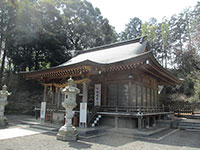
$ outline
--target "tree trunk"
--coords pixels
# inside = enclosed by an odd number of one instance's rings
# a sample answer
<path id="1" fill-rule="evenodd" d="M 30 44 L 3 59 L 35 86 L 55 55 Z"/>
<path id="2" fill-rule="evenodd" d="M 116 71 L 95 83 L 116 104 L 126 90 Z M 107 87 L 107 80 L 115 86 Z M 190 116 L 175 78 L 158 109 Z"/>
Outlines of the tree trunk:
<path id="1" fill-rule="evenodd" d="M 4 50 L 3 54 L 1 67 L 0 72 L 0 86 L 2 86 L 3 73 L 5 68 L 5 63 L 6 55 L 7 51 L 5 47 L 4 49 L 3 52 Z"/>
<path id="2" fill-rule="evenodd" d="M 165 48 L 163 44 L 162 49 L 163 49 L 162 54 L 162 65 L 164 68 L 164 56 Z"/>
<path id="3" fill-rule="evenodd" d="M 0 31 L 0 57 L 1 59 L 2 49 L 2 36 L 1 38 L 2 35 Z"/>
<path id="4" fill-rule="evenodd" d="M 167 68 L 167 50 L 165 46 L 165 68 Z"/>
<path id="5" fill-rule="evenodd" d="M 3 27 L 1 26 L 0 29 L 0 59 L 1 57 L 3 49 L 2 51 L 2 49 L 3 35 Z M 2 9 L 2 14 L 1 18 L 0 23 L 2 26 L 3 22 L 3 17 L 4 11 Z"/>
<path id="6" fill-rule="evenodd" d="M 11 59 L 8 59 L 8 69 L 9 71 L 8 73 L 9 79 L 12 71 L 11 63 L 12 65 Z"/>
<path id="7" fill-rule="evenodd" d="M 35 70 L 38 70 L 39 68 L 39 62 L 38 61 L 39 53 L 40 52 L 36 51 L 35 64 Z"/>

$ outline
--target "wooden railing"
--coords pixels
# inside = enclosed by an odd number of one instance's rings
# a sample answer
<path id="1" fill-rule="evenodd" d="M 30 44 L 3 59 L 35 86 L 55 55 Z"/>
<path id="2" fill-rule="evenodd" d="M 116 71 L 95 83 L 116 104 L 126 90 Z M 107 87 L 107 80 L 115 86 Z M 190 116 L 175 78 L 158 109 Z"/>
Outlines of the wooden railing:
<path id="1" fill-rule="evenodd" d="M 46 114 L 52 114 L 54 112 L 63 112 L 64 113 L 65 112 L 64 108 L 58 108 L 57 105 L 47 104 L 46 107 Z M 34 109 L 35 113 L 35 118 L 39 118 L 40 114 L 41 104 L 37 104 L 39 105 L 36 105 Z"/>
<path id="2" fill-rule="evenodd" d="M 174 111 L 175 113 L 179 115 L 180 114 L 194 114 L 200 110 L 200 102 L 195 102 L 191 103 L 193 102 L 183 101 L 176 101 L 168 100 L 167 102 L 166 100 L 164 104 L 166 109 L 170 111 Z"/>
<path id="3" fill-rule="evenodd" d="M 62 110 L 64 111 L 64 108 L 58 108 L 57 105 L 47 104 L 46 107 L 46 112 L 49 113 Z M 35 106 L 35 111 L 40 110 L 41 106 L 41 104 L 37 104 L 39 105 Z"/>
<path id="4" fill-rule="evenodd" d="M 143 106 L 116 106 L 118 107 L 114 106 L 101 106 L 99 111 L 108 112 L 121 112 L 136 113 L 153 113 L 160 112 L 164 112 L 164 109 L 162 108 L 151 107 Z"/>
<path id="5" fill-rule="evenodd" d="M 97 111 L 104 111 L 121 112 L 139 112 L 139 111 L 144 113 L 149 112 L 163 112 L 164 110 L 165 109 L 161 107 L 157 108 L 159 107 L 145 106 L 116 106 L 102 105 L 104 106 L 96 107 L 96 106 L 92 108 L 92 109 L 89 114 L 89 117 L 87 118 L 93 118 Z M 57 106 L 55 105 L 51 105 L 47 104 L 46 108 L 47 112 L 61 111 L 65 112 L 64 108 L 57 108 Z M 40 110 L 40 106 L 39 105 L 35 107 L 35 110 Z"/>
<path id="6" fill-rule="evenodd" d="M 100 107 L 94 106 L 88 114 L 88 120 L 87 121 L 89 125 L 93 119 L 94 121 L 95 116 L 96 117 L 98 110 L 99 112 Z"/>

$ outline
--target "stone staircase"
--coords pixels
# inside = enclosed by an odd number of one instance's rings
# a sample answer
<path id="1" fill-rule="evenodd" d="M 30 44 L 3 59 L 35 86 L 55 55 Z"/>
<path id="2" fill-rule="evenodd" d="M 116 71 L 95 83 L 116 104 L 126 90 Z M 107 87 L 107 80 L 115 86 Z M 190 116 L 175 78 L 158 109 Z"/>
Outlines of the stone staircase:
<path id="1" fill-rule="evenodd" d="M 97 115 L 97 117 L 96 117 L 91 125 L 93 127 L 95 127 L 98 123 L 100 119 L 102 116 L 101 115 Z"/>
<path id="2" fill-rule="evenodd" d="M 179 129 L 183 130 L 196 131 L 200 131 L 200 120 L 194 119 L 196 120 L 192 119 L 186 119 L 188 120 L 183 120 L 179 122 L 178 127 Z"/>

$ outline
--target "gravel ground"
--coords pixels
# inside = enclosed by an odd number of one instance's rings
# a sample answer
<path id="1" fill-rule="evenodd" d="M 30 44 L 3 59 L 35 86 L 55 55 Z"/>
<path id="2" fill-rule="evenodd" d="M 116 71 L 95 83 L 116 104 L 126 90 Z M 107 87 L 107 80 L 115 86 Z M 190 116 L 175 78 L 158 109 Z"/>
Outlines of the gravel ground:
<path id="1" fill-rule="evenodd" d="M 21 137 L 10 139 L 0 140 L 0 150 L 66 150 L 83 149 L 106 150 L 116 149 L 119 150 L 127 149 L 142 150 L 199 150 L 200 148 L 200 132 L 192 132 L 180 130 L 177 131 L 161 140 L 153 140 L 141 139 L 130 137 L 126 137 L 121 135 L 115 134 L 110 134 L 92 138 L 79 140 L 76 142 L 69 142 L 57 141 L 56 138 L 56 133 L 46 133 Z"/>

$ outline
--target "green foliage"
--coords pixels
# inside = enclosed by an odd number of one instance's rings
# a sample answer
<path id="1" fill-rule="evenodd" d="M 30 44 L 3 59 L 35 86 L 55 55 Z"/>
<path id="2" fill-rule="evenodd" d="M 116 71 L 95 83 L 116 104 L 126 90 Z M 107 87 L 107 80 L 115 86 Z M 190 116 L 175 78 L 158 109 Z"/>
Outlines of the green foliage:
<path id="1" fill-rule="evenodd" d="M 8 49 L 7 49 L 12 42 L 11 42 L 9 38 L 12 34 L 12 31 L 15 26 L 16 14 L 17 6 L 17 2 L 15 1 L 11 1 L 3 0 L 1 1 L 0 2 L 0 56 L 1 60 L 0 67 L 0 85 L 1 87 L 1 83 L 4 71 L 5 71 L 6 58 L 8 51 Z"/>
<path id="2" fill-rule="evenodd" d="M 8 90 L 12 93 L 8 98 L 8 104 L 6 107 L 6 112 L 10 114 L 33 114 L 34 112 L 34 108 L 37 104 L 41 102 L 43 98 L 43 89 L 42 85 L 35 81 L 29 80 L 27 80 L 23 78 L 18 75 L 14 74 L 6 74 L 5 81 L 4 83 L 8 86 Z"/>
<path id="3" fill-rule="evenodd" d="M 193 101 L 196 102 L 200 102 L 200 83 L 197 79 L 195 82 L 194 89 L 194 96 Z"/>
<path id="4" fill-rule="evenodd" d="M 29 71 L 58 65 L 66 61 L 71 58 L 70 50 L 80 50 L 114 42 L 117 38 L 116 34 L 113 27 L 109 25 L 109 21 L 101 15 L 100 9 L 92 7 L 92 4 L 85 0 L 60 0 L 62 1 L 54 0 L 24 0 L 22 1 L 16 1 L 15 6 L 10 6 L 9 1 L 2 1 L 0 6 L 6 10 L 8 10 L 8 7 L 14 7 L 15 9 L 11 8 L 12 12 L 8 14 L 8 18 L 14 18 L 12 24 L 12 29 L 10 28 L 5 42 L 7 47 L 6 48 L 5 58 L 8 57 L 12 63 L 14 72 L 29 70 Z M 0 21 L 3 16 L 0 10 Z M 1 23 L 0 25 L 0 29 L 4 29 Z M 9 23 L 5 28 L 7 29 Z M 4 66 L 0 68 L 5 68 Z M 4 36 L 0 36 L 1 38 Z"/>
<path id="5" fill-rule="evenodd" d="M 113 29 L 114 28 L 109 25 L 109 21 L 102 16 L 99 9 L 93 7 L 92 4 L 86 1 L 78 1 L 80 0 L 72 1 L 66 0 L 61 2 L 61 3 L 63 10 L 63 16 L 62 14 L 63 21 L 64 27 L 63 25 L 62 31 L 64 39 L 62 40 L 67 40 L 68 45 L 68 49 L 75 50 L 80 50 L 102 45 L 111 43 L 115 41 L 116 41 L 116 37 L 115 33 Z"/>
<path id="6" fill-rule="evenodd" d="M 136 38 L 141 36 L 142 34 L 142 22 L 139 18 L 135 17 L 133 18 L 131 18 L 129 23 L 127 24 L 125 29 L 120 35 L 120 40 L 126 40 Z"/>
<path id="7" fill-rule="evenodd" d="M 194 80 L 191 74 L 188 74 L 185 78 L 183 83 L 183 87 L 184 93 L 185 95 L 189 96 L 193 95 L 194 89 Z"/>

